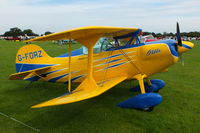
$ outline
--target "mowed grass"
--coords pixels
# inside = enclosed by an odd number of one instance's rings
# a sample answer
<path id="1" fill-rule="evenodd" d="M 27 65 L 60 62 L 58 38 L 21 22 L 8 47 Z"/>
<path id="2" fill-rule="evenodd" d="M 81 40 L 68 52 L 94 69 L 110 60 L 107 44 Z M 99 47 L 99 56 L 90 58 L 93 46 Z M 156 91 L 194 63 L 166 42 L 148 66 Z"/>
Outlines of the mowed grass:
<path id="1" fill-rule="evenodd" d="M 129 89 L 138 82 L 134 81 L 125 81 L 103 94 L 92 99 L 60 106 L 56 106 L 37 109 L 30 108 L 31 106 L 61 95 L 67 92 L 67 85 L 54 83 L 40 82 L 35 82 L 25 89 L 25 86 L 30 82 L 24 81 L 12 81 L 8 79 L 9 75 L 15 72 L 15 57 L 18 49 L 25 44 L 21 42 L 0 41 L 0 59 L 1 63 L 0 68 L 0 112 L 15 118 L 45 133 L 96 133 L 143 133 L 141 132 L 150 133 L 183 133 L 196 133 L 200 132 L 200 42 L 196 42 L 196 47 L 184 55 L 185 66 L 182 66 L 180 62 L 171 67 L 168 72 L 154 75 L 152 78 L 163 79 L 166 83 L 166 85 L 160 92 L 164 99 L 162 103 L 151 112 L 143 112 L 132 109 L 121 109 L 115 105 L 129 98 L 138 94 L 137 92 L 130 92 Z M 0 114 L 0 133 L 30 133 L 35 131 L 16 122 Z M 57 56 L 67 52 L 67 46 L 55 44 L 48 42 L 43 42 L 41 43 L 35 43 L 42 47 L 50 56 Z M 74 45 L 74 49 L 80 47 L 79 45 Z"/>

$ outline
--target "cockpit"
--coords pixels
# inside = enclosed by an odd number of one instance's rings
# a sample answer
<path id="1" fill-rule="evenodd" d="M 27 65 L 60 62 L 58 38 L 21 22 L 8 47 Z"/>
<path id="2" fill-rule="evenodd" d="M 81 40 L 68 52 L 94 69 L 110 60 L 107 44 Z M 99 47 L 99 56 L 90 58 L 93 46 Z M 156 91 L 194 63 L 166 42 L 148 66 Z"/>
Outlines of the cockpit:
<path id="1" fill-rule="evenodd" d="M 98 53 L 105 51 L 111 51 L 119 49 L 128 48 L 136 46 L 143 43 L 140 37 L 141 31 L 139 28 L 137 31 L 129 33 L 124 35 L 111 37 L 112 36 L 103 37 L 99 39 L 93 48 L 93 53 L 97 54 Z M 86 47 L 82 46 L 82 47 L 76 50 L 72 51 L 71 56 L 86 55 L 88 54 L 88 49 Z M 67 57 L 70 55 L 67 53 L 59 56 L 57 57 Z"/>
<path id="2" fill-rule="evenodd" d="M 136 45 L 141 43 L 139 35 L 141 32 L 141 30 L 138 30 L 138 31 L 131 33 L 127 34 L 127 35 L 111 37 L 103 37 L 99 39 L 93 48 L 93 52 L 95 53 L 99 53 L 104 51 L 108 51 L 115 50 L 126 47 L 128 48 L 128 47 Z M 88 52 L 87 48 L 83 46 L 82 48 L 83 50 L 83 54 L 88 54 Z"/>
<path id="3" fill-rule="evenodd" d="M 95 53 L 99 53 L 103 51 L 105 51 L 113 47 L 114 47 L 114 43 L 113 40 L 109 39 L 110 38 L 102 37 L 104 38 L 100 38 L 93 48 L 93 52 Z M 87 48 L 83 46 L 82 48 L 83 50 L 83 54 L 88 54 L 88 52 Z"/>

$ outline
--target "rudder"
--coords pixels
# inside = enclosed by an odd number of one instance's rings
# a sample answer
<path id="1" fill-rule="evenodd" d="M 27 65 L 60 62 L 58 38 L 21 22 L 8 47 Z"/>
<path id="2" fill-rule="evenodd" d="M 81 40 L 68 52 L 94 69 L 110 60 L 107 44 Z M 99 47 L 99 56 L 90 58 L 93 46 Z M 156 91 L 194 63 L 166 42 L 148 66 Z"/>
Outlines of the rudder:
<path id="1" fill-rule="evenodd" d="M 26 45 L 20 48 L 17 53 L 16 58 L 16 71 L 18 72 L 22 72 L 31 70 L 40 68 L 45 67 L 52 66 L 49 64 L 45 64 L 46 61 L 52 58 L 53 57 L 51 57 L 40 47 L 36 45 L 32 44 L 28 45 Z"/>

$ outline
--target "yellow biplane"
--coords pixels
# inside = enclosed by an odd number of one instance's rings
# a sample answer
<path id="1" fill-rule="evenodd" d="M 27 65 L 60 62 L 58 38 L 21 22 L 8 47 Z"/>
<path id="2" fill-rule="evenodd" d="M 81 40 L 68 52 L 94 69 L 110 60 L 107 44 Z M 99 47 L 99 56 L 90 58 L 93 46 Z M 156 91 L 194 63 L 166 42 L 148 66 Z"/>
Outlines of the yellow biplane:
<path id="1" fill-rule="evenodd" d="M 21 47 L 17 53 L 16 58 L 16 67 L 17 73 L 10 75 L 11 80 L 45 81 L 50 82 L 54 82 L 67 83 L 69 92 L 61 96 L 31 107 L 36 108 L 57 105 L 66 104 L 91 98 L 99 95 L 110 89 L 121 82 L 128 79 L 135 79 L 139 81 L 139 85 L 133 89 L 135 91 L 140 90 L 141 94 L 131 98 L 117 105 L 124 108 L 133 108 L 147 110 L 152 110 L 152 108 L 162 102 L 162 97 L 156 92 L 165 86 L 164 81 L 156 79 L 151 80 L 147 78 L 156 73 L 164 72 L 169 67 L 178 61 L 181 54 L 191 49 L 194 45 L 193 43 L 185 41 L 181 41 L 180 33 L 178 23 L 177 24 L 177 40 L 164 40 L 145 43 L 140 42 L 140 38 L 139 37 L 142 32 L 141 29 L 136 28 L 114 27 L 94 26 L 79 28 L 62 32 L 52 34 L 28 40 L 28 42 L 38 41 L 69 40 L 69 49 L 68 53 L 57 57 L 51 57 L 37 45 L 31 44 Z M 84 45 L 79 49 L 72 51 L 71 50 L 73 43 L 70 42 L 74 40 Z M 80 82 L 80 85 L 72 91 L 71 86 L 71 82 Z"/>

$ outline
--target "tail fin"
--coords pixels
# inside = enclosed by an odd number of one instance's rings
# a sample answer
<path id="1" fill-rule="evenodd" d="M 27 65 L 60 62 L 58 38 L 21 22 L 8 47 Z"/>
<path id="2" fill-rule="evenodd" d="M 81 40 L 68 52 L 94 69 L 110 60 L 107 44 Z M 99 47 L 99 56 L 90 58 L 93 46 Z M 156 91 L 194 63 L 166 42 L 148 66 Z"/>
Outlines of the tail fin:
<path id="1" fill-rule="evenodd" d="M 40 47 L 36 45 L 32 44 L 31 45 L 27 45 L 20 48 L 17 53 L 16 58 L 16 71 L 19 72 L 23 72 L 32 70 L 41 68 L 55 65 L 53 64 L 46 64 L 47 60 L 49 60 L 53 57 L 51 57 Z"/>

